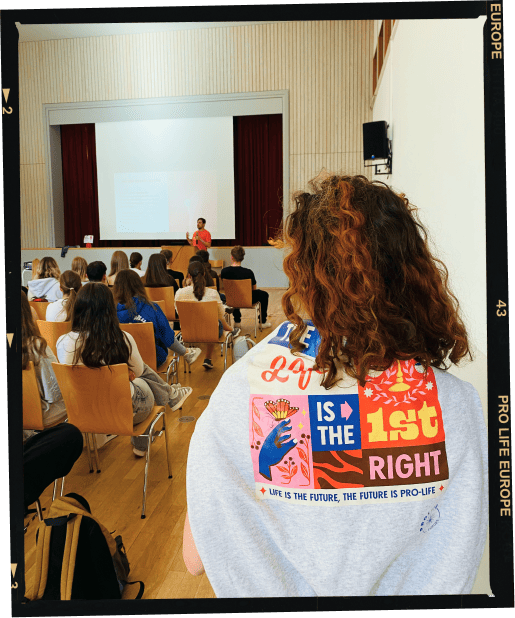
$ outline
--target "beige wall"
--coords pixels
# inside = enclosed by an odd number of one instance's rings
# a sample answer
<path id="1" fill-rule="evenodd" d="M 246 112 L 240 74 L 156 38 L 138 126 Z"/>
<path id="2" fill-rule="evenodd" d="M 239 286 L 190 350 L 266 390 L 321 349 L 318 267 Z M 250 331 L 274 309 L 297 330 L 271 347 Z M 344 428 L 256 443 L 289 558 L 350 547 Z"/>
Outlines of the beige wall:
<path id="1" fill-rule="evenodd" d="M 46 167 L 43 133 L 43 103 L 54 103 L 266 91 L 288 89 L 290 98 L 289 152 L 290 190 L 300 189 L 323 167 L 335 171 L 364 173 L 362 157 L 362 123 L 372 120 L 369 105 L 371 94 L 371 58 L 374 25 L 372 21 L 323 21 L 319 22 L 295 22 L 130 35 L 107 36 L 19 43 L 21 202 L 22 247 L 51 247 L 52 239 L 46 194 Z"/>

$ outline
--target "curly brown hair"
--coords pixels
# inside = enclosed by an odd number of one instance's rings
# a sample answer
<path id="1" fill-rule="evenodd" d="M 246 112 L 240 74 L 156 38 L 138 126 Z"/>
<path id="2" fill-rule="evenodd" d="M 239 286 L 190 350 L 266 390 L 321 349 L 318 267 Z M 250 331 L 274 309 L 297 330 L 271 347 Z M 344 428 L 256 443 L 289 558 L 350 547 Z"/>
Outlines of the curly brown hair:
<path id="1" fill-rule="evenodd" d="M 404 194 L 397 194 L 382 182 L 368 180 L 365 176 L 329 176 L 309 182 L 311 193 L 298 192 L 293 195 L 294 207 L 285 224 L 285 240 L 290 250 L 284 261 L 284 269 L 290 281 L 290 287 L 283 297 L 282 305 L 287 318 L 295 325 L 289 337 L 293 352 L 298 355 L 304 347 L 300 340 L 307 327 L 299 313 L 306 311 L 322 338 L 316 359 L 317 366 L 325 371 L 322 385 L 329 389 L 338 381 L 335 361 L 343 366 L 343 370 L 363 386 L 371 370 L 385 371 L 395 360 L 417 359 L 426 370 L 430 365 L 447 369 L 446 359 L 455 364 L 470 353 L 465 326 L 460 318 L 458 301 L 449 289 L 447 268 L 428 249 L 427 234 L 416 215 L 416 211 Z"/>

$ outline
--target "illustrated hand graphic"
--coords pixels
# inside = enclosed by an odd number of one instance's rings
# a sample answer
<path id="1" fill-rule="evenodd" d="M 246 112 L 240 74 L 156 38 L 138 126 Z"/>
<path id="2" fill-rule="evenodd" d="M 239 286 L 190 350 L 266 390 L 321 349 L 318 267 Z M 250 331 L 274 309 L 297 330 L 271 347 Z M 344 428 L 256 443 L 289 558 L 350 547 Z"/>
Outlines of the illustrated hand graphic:
<path id="1" fill-rule="evenodd" d="M 270 467 L 279 463 L 283 458 L 296 444 L 296 439 L 292 439 L 288 441 L 290 434 L 286 435 L 283 434 L 291 431 L 290 419 L 286 419 L 279 423 L 268 435 L 264 442 L 259 455 L 259 473 L 270 481 L 271 479 Z"/>

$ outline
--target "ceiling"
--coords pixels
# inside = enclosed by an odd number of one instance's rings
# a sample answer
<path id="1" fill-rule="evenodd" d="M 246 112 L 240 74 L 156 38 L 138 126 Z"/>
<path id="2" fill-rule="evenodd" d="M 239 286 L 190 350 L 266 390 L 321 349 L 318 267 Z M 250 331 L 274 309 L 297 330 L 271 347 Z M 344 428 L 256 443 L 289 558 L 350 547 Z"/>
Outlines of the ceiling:
<path id="1" fill-rule="evenodd" d="M 273 21 L 256 21 L 238 22 L 176 22 L 148 23 L 122 23 L 58 24 L 24 24 L 16 23 L 19 33 L 19 42 L 51 40 L 127 34 L 135 34 L 157 32 L 166 32 L 170 31 L 241 26 L 270 23 L 284 23 Z"/>

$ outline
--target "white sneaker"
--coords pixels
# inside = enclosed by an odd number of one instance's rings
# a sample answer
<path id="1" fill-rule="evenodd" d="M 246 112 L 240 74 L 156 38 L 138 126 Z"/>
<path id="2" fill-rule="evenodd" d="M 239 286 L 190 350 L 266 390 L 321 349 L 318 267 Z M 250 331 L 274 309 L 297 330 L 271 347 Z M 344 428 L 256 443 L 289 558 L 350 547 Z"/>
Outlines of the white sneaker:
<path id="1" fill-rule="evenodd" d="M 172 411 L 174 411 L 180 408 L 186 400 L 192 393 L 193 388 L 189 387 L 180 387 L 175 389 L 175 396 L 169 401 L 169 405 Z"/>
<path id="2" fill-rule="evenodd" d="M 232 332 L 233 338 L 237 337 L 240 334 L 241 330 L 240 328 L 235 327 Z"/>
<path id="3" fill-rule="evenodd" d="M 272 326 L 271 322 L 266 322 L 261 324 L 261 329 L 267 329 L 271 327 Z"/>
<path id="4" fill-rule="evenodd" d="M 141 457 L 147 456 L 146 455 L 146 451 L 143 451 L 138 449 L 134 447 L 133 448 L 133 452 L 136 456 Z"/>
<path id="5" fill-rule="evenodd" d="M 185 361 L 189 364 L 191 365 L 198 358 L 201 353 L 201 349 L 199 348 L 193 347 L 188 349 L 188 351 L 184 356 Z"/>

